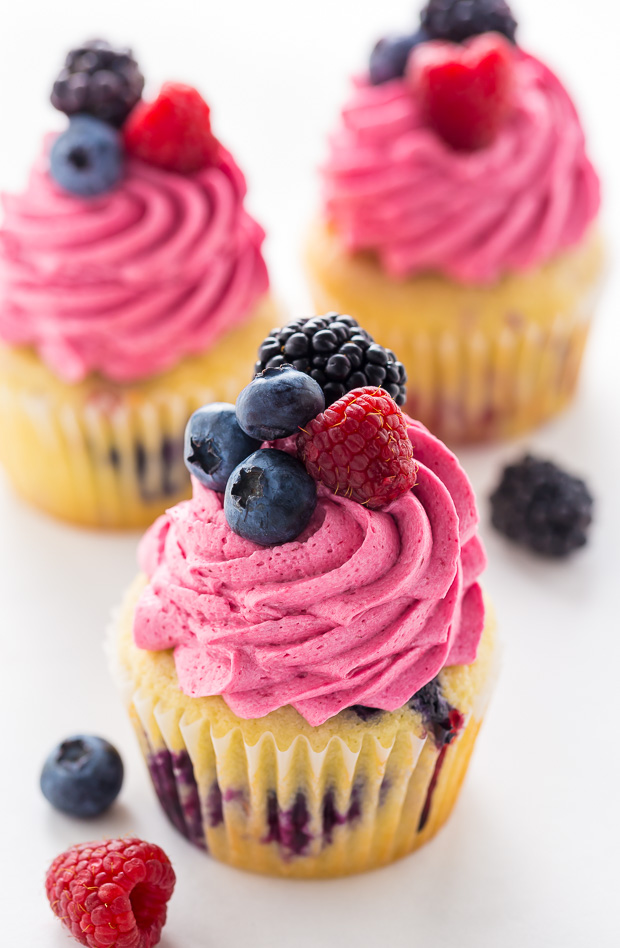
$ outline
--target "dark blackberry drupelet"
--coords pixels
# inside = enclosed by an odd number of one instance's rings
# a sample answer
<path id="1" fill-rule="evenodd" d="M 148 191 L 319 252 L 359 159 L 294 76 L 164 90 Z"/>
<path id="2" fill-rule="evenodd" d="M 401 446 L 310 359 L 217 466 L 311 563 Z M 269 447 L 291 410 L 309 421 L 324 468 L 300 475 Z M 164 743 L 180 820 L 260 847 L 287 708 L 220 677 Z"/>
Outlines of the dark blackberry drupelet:
<path id="1" fill-rule="evenodd" d="M 325 315 L 292 321 L 282 328 L 274 329 L 261 345 L 254 373 L 288 364 L 314 378 L 322 388 L 327 407 L 352 390 L 367 386 L 382 387 L 400 407 L 405 404 L 407 375 L 404 367 L 392 352 L 375 343 L 373 338 L 352 317 L 332 312 Z"/>
<path id="2" fill-rule="evenodd" d="M 56 109 L 70 116 L 78 113 L 91 115 L 119 128 L 140 99 L 144 85 L 144 79 L 130 49 L 112 47 L 106 40 L 94 39 L 69 52 L 64 65 L 54 84 L 50 100 Z"/>
<path id="3" fill-rule="evenodd" d="M 526 455 L 522 460 L 505 468 L 499 485 L 491 497 L 492 524 L 509 538 L 542 554 L 553 557 L 564 557 L 587 542 L 587 530 L 592 520 L 593 499 L 584 481 L 565 472 L 551 462 Z"/>
<path id="4" fill-rule="evenodd" d="M 504 0 L 431 0 L 421 12 L 421 25 L 431 39 L 440 39 L 455 42 L 461 42 L 472 36 L 488 32 L 497 32 L 502 34 L 514 43 L 517 25 L 510 8 Z"/>

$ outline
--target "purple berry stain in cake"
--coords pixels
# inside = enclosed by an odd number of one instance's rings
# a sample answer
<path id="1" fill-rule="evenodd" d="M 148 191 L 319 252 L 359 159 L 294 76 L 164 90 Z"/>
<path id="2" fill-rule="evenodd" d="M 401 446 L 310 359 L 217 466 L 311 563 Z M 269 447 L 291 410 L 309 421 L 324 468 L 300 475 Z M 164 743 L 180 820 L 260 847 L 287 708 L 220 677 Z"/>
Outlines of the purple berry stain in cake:
<path id="1" fill-rule="evenodd" d="M 148 756 L 148 764 L 152 782 L 163 809 L 174 826 L 180 832 L 191 842 L 203 849 L 207 849 L 203 829 L 200 799 L 191 760 L 186 750 L 174 753 L 164 749 Z"/>

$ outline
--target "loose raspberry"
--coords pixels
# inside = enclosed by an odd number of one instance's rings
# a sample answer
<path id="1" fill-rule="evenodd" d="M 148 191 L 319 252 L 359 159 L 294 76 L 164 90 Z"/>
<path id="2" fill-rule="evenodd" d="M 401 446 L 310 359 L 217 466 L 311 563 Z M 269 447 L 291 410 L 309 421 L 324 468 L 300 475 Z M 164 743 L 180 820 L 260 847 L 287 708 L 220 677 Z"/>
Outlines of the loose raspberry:
<path id="1" fill-rule="evenodd" d="M 474 150 L 491 145 L 513 107 L 514 77 L 514 51 L 508 40 L 498 34 L 490 33 L 476 37 L 462 45 L 437 41 L 420 45 L 413 50 L 408 65 L 408 78 L 419 100 L 427 122 L 452 147 L 459 150 Z"/>
<path id="2" fill-rule="evenodd" d="M 297 445 L 299 455 L 311 475 L 334 491 L 372 508 L 385 505 L 415 486 L 417 469 L 404 415 L 391 397 L 382 389 L 366 387 L 349 392 L 310 422 L 298 437 Z"/>
<path id="3" fill-rule="evenodd" d="M 175 874 L 168 858 L 159 847 L 135 838 L 125 838 L 78 844 L 57 857 L 49 868 L 46 878 L 46 893 L 52 909 L 81 945 L 97 948 L 151 948 L 159 943 L 161 932 L 166 920 L 167 906 L 175 885 Z"/>
<path id="4" fill-rule="evenodd" d="M 164 84 L 157 99 L 150 103 L 140 102 L 130 115 L 123 129 L 126 148 L 129 153 L 151 164 L 173 171 L 185 174 L 196 172 L 212 164 L 217 154 L 219 145 L 211 130 L 210 108 L 195 89 L 186 85 L 170 82 Z"/>

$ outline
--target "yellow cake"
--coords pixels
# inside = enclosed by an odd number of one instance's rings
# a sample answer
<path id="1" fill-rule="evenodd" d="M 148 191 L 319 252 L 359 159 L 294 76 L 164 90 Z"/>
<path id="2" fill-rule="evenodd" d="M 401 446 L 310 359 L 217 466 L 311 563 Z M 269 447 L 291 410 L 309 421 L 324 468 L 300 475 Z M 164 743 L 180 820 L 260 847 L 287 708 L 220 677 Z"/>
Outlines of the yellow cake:
<path id="1" fill-rule="evenodd" d="M 400 281 L 389 278 L 371 252 L 348 253 L 332 227 L 318 220 L 310 233 L 306 248 L 306 264 L 314 303 L 318 310 L 351 313 L 381 344 L 395 351 L 408 370 L 408 411 L 447 441 L 484 441 L 514 436 L 536 427 L 566 407 L 574 395 L 591 322 L 597 307 L 604 264 L 603 241 L 597 228 L 582 243 L 539 268 L 523 274 L 508 274 L 492 287 L 464 285 L 431 272 Z"/>
<path id="2" fill-rule="evenodd" d="M 190 483 L 183 457 L 183 440 L 186 421 L 196 408 L 208 401 L 232 402 L 251 376 L 258 343 L 278 319 L 276 306 L 267 298 L 250 315 L 249 323 L 228 332 L 204 353 L 184 359 L 172 369 L 139 382 L 121 384 L 94 374 L 71 386 L 56 376 L 30 348 L 0 345 L 0 461 L 18 493 L 35 506 L 59 518 L 79 525 L 108 528 L 146 527 L 163 509 L 190 495 Z"/>

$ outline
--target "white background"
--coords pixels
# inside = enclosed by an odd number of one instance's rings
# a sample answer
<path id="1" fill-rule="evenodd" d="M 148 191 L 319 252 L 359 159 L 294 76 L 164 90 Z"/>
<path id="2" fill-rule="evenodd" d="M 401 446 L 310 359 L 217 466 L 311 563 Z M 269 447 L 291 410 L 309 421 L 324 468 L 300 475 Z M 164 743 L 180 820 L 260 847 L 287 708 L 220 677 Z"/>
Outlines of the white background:
<path id="1" fill-rule="evenodd" d="M 503 674 L 454 819 L 430 846 L 400 864 L 362 877 L 321 883 L 294 883 L 258 878 L 215 864 L 176 835 L 159 810 L 103 658 L 101 642 L 110 611 L 135 572 L 136 535 L 100 535 L 64 527 L 22 506 L 0 478 L 0 590 L 2 751 L 0 789 L 0 939 L 1 948 L 57 948 L 69 942 L 45 901 L 41 883 L 52 857 L 74 841 L 131 832 L 162 844 L 174 862 L 179 880 L 161 945 L 165 948 L 410 948 L 413 944 L 431 948 L 605 948 L 619 943 L 618 684 L 620 624 L 616 605 L 620 580 L 620 454 L 617 413 L 620 406 L 620 292 L 613 246 L 609 287 L 594 333 L 578 401 L 561 419 L 521 442 L 461 453 L 477 489 L 490 563 L 485 584 L 496 603 L 505 645 Z M 196 84 L 212 104 L 215 130 L 248 173 L 252 209 L 269 230 L 267 251 L 276 290 L 294 314 L 310 313 L 299 262 L 299 244 L 316 202 L 316 166 L 346 89 L 346 76 L 362 66 L 375 39 L 384 32 L 407 29 L 414 19 L 417 0 L 240 0 L 156 3 L 151 0 L 24 0 L 3 3 L 0 33 L 0 188 L 20 186 L 44 130 L 63 121 L 46 103 L 51 83 L 67 47 L 97 33 L 134 46 L 151 88 L 173 77 Z M 619 62 L 620 14 L 615 0 L 513 0 L 522 22 L 521 42 L 556 67 L 576 96 L 605 186 L 605 225 L 612 244 L 620 237 Z M 512 548 L 489 529 L 487 497 L 502 464 L 527 445 L 586 477 L 596 496 L 596 522 L 589 547 L 566 563 L 548 563 Z M 128 776 L 120 799 L 107 818 L 87 825 L 52 812 L 37 788 L 40 765 L 53 744 L 71 733 L 90 731 L 108 736 L 123 752 Z"/>

